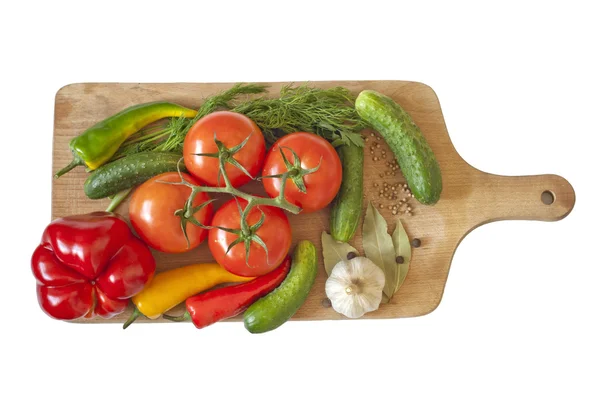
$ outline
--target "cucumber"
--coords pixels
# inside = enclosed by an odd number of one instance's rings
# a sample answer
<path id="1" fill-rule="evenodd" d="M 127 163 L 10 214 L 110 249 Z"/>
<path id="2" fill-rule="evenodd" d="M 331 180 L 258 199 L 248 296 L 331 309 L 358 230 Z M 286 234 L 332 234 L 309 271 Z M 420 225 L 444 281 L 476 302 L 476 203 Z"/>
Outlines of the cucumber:
<path id="1" fill-rule="evenodd" d="M 355 102 L 355 107 L 359 116 L 380 133 L 393 151 L 409 187 L 417 200 L 425 205 L 433 205 L 439 200 L 442 189 L 442 181 L 441 170 L 432 150 L 418 127 L 413 121 L 408 113 L 389 97 L 372 90 L 364 90 L 358 96 Z"/>
<path id="2" fill-rule="evenodd" d="M 282 284 L 267 295 L 261 298 L 251 305 L 244 313 L 244 324 L 247 330 L 252 333 L 263 333 L 276 329 L 293 316 L 305 301 L 314 283 L 317 273 L 317 256 L 315 246 L 309 241 L 299 241 L 293 253 L 291 269 Z"/>
<path id="3" fill-rule="evenodd" d="M 119 192 L 136 186 L 144 182 L 154 176 L 166 172 L 177 171 L 178 163 L 182 156 L 181 154 L 161 152 L 147 152 L 143 153 L 131 154 L 104 165 L 95 170 L 87 179 L 84 184 L 84 192 L 91 199 L 99 199 L 114 195 Z M 180 162 L 180 169 L 185 172 L 185 166 L 183 162 Z"/>
<path id="4" fill-rule="evenodd" d="M 338 241 L 345 242 L 349 241 L 353 236 L 358 226 L 362 212 L 363 192 L 363 175 L 364 153 L 363 148 L 351 144 L 342 146 L 338 151 L 342 164 L 343 170 L 342 183 L 334 202 L 330 215 L 330 230 L 332 238 Z"/>

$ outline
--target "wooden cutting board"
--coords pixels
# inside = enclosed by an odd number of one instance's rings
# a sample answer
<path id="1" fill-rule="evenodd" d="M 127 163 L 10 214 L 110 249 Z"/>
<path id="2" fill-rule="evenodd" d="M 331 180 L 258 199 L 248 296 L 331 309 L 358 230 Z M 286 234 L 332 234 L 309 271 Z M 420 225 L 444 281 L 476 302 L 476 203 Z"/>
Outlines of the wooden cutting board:
<path id="1" fill-rule="evenodd" d="M 488 222 L 511 219 L 557 221 L 567 216 L 574 206 L 575 193 L 568 181 L 557 175 L 545 175 L 510 177 L 487 174 L 467 164 L 456 151 L 450 139 L 436 94 L 429 86 L 420 83 L 400 81 L 325 81 L 310 83 L 315 86 L 325 88 L 341 85 L 357 94 L 364 89 L 373 89 L 392 97 L 412 116 L 430 144 L 440 164 L 443 177 L 443 190 L 440 201 L 434 206 L 423 206 L 412 200 L 412 216 L 402 215 L 402 221 L 411 239 L 418 238 L 423 242 L 419 248 L 415 248 L 406 280 L 391 302 L 383 305 L 377 311 L 367 314 L 364 318 L 389 318 L 418 316 L 428 314 L 438 306 L 442 298 L 453 255 L 460 241 L 473 229 Z M 158 100 L 172 101 L 191 108 L 198 108 L 206 97 L 231 87 L 230 83 L 166 83 L 156 84 L 82 83 L 65 86 L 56 94 L 53 157 L 53 174 L 72 160 L 68 144 L 69 140 L 97 122 L 131 105 Z M 81 189 L 86 177 L 85 170 L 80 166 L 52 183 L 52 218 L 106 209 L 109 200 L 89 200 Z M 365 185 L 365 208 L 369 200 L 385 206 L 380 211 L 387 220 L 391 233 L 396 217 L 388 207 L 392 202 L 381 198 L 378 193 L 385 181 L 389 184 L 403 182 L 402 174 L 386 175 L 387 168 L 383 160 L 373 161 L 378 151 L 385 150 L 389 161 L 393 156 L 383 140 L 377 141 L 377 137 L 365 132 L 370 139 L 366 144 L 364 177 Z M 293 319 L 304 320 L 347 319 L 323 304 L 326 275 L 321 260 L 319 273 L 310 295 Z M 329 228 L 329 209 L 311 214 L 288 216 L 292 225 L 294 243 L 301 239 L 310 239 L 321 252 L 320 235 Z M 199 248 L 184 254 L 177 255 L 154 252 L 157 262 L 157 272 L 192 263 L 214 261 L 205 243 Z M 131 312 L 131 306 L 126 312 L 110 320 L 96 319 L 82 322 L 123 322 Z M 351 243 L 363 254 L 360 227 Z M 288 82 L 270 84 L 270 91 L 274 96 Z M 262 188 L 259 183 L 251 183 L 245 189 L 254 192 L 261 192 Z M 374 155 L 369 152 L 373 141 L 381 145 Z M 117 212 L 127 215 L 127 203 L 122 203 Z M 169 312 L 181 313 L 182 305 Z M 542 195 L 548 200 L 551 204 L 542 203 Z"/>

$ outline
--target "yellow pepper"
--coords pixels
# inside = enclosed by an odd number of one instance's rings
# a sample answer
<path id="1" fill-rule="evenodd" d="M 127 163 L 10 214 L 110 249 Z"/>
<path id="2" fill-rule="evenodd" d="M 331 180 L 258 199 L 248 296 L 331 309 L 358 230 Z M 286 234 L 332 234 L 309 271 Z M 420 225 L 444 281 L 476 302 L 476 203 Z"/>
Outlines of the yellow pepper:
<path id="1" fill-rule="evenodd" d="M 218 264 L 214 263 L 203 263 L 185 266 L 157 274 L 142 292 L 132 297 L 132 301 L 135 306 L 133 313 L 123 326 L 124 330 L 141 314 L 151 319 L 156 319 L 165 312 L 184 301 L 189 297 L 223 283 L 246 282 L 255 278 L 251 277 L 244 277 L 233 274 L 227 271 Z"/>

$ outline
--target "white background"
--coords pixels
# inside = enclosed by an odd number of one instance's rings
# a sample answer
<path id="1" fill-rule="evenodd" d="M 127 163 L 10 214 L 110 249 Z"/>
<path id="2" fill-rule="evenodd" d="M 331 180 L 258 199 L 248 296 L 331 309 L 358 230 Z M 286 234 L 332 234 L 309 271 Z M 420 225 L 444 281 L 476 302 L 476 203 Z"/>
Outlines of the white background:
<path id="1" fill-rule="evenodd" d="M 54 397 L 213 396 L 460 397 L 599 397 L 600 273 L 598 246 L 598 154 L 600 78 L 598 13 L 589 5 L 572 1 L 560 4 L 500 1 L 496 7 L 473 4 L 415 2 L 390 6 L 378 1 L 270 3 L 255 1 L 238 2 L 151 2 L 7 2 L 0 15 L 2 121 L 0 125 L 2 174 L 2 272 L 0 278 L 1 365 L 0 397 L 39 396 Z M 189 324 L 134 325 L 124 333 L 118 325 L 75 325 L 52 320 L 39 310 L 28 260 L 50 218 L 51 154 L 54 96 L 59 87 L 72 82 L 185 82 L 390 79 L 422 81 L 438 94 L 450 135 L 461 156 L 481 170 L 508 175 L 557 173 L 571 181 L 578 197 L 573 213 L 557 223 L 509 221 L 487 225 L 472 232 L 457 249 L 441 304 L 435 312 L 420 318 L 378 321 L 289 323 L 270 333 L 253 337 L 238 323 L 221 323 L 198 332 Z"/>

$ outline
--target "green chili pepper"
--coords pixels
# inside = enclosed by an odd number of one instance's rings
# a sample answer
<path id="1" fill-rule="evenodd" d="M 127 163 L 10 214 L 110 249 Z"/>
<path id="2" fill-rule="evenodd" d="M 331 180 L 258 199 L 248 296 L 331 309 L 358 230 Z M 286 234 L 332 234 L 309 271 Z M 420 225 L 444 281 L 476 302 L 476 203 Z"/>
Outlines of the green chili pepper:
<path id="1" fill-rule="evenodd" d="M 196 115 L 196 111 L 173 103 L 160 101 L 132 106 L 98 123 L 71 140 L 69 145 L 74 157 L 73 161 L 55 174 L 55 179 L 79 165 L 86 165 L 90 170 L 94 170 L 110 159 L 127 138 L 147 125 L 163 118 L 172 117 L 181 117 L 192 118 Z"/>

